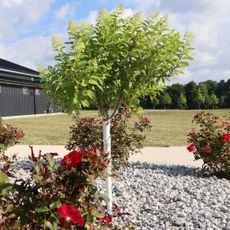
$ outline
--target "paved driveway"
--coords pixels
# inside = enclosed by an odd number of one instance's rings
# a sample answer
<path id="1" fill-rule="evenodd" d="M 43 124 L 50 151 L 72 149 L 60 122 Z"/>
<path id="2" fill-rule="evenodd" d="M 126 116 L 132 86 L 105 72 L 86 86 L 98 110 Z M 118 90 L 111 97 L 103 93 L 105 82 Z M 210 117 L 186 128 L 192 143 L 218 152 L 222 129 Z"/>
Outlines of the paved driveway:
<path id="1" fill-rule="evenodd" d="M 130 161 L 136 161 L 153 163 L 158 164 L 165 164 L 182 165 L 195 166 L 199 167 L 202 166 L 202 161 L 194 161 L 193 158 L 193 154 L 188 152 L 186 148 L 186 146 L 181 146 L 177 147 L 146 147 L 141 150 L 141 153 L 136 154 L 130 157 Z M 62 157 L 69 152 L 63 147 L 65 146 L 55 145 L 33 145 L 35 154 L 38 154 L 40 149 L 43 153 L 52 152 L 58 153 L 59 157 Z M 12 154 L 17 153 L 21 157 L 25 157 L 29 155 L 30 153 L 30 149 L 28 145 L 17 145 L 8 149 L 7 153 Z"/>

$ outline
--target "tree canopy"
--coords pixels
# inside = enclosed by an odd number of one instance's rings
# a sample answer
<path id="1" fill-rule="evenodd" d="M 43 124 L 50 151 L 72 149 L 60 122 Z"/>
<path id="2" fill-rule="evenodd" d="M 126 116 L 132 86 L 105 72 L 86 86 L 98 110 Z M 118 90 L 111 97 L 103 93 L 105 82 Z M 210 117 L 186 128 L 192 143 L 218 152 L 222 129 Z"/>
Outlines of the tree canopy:
<path id="1" fill-rule="evenodd" d="M 87 107 L 91 104 L 95 104 L 104 117 L 108 117 L 108 113 L 109 109 L 113 108 L 114 112 L 122 103 L 136 109 L 139 105 L 139 98 L 146 95 L 155 97 L 157 91 L 163 88 L 164 81 L 172 76 L 182 72 L 179 69 L 188 65 L 188 61 L 193 59 L 189 54 L 192 49 L 191 44 L 191 36 L 188 32 L 182 36 L 174 30 L 169 28 L 167 16 L 163 16 L 156 14 L 143 18 L 139 12 L 129 17 L 124 17 L 123 10 L 121 6 L 110 12 L 104 9 L 100 12 L 95 25 L 91 25 L 86 23 L 78 24 L 74 22 L 70 22 L 68 28 L 68 38 L 66 42 L 57 37 L 53 37 L 53 44 L 54 50 L 58 53 L 55 57 L 55 65 L 41 70 L 41 77 L 48 94 L 54 98 L 67 112 L 78 111 L 83 107 Z"/>

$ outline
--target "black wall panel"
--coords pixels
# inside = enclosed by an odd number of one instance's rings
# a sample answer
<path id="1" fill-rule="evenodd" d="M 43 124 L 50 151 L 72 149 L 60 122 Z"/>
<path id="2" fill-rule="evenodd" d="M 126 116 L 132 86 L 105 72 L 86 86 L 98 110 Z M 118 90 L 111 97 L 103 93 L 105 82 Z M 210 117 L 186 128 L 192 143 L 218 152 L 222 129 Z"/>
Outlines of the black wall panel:
<path id="1" fill-rule="evenodd" d="M 46 113 L 49 109 L 49 101 L 46 95 L 43 91 L 37 91 L 37 93 L 34 92 L 33 88 L 7 85 L 0 84 L 0 117 L 3 116 L 13 116 L 22 115 L 37 114 L 41 114 Z M 23 91 L 23 87 L 24 89 L 24 94 Z"/>

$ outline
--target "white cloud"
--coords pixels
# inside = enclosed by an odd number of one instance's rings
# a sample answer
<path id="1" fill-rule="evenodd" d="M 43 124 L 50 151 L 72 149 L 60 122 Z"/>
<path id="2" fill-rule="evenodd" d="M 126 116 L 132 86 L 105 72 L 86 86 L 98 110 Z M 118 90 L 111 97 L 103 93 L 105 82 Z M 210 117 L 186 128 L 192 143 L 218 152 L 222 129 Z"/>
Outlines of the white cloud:
<path id="1" fill-rule="evenodd" d="M 134 11 L 132 9 L 128 8 L 126 9 L 124 9 L 123 16 L 124 18 L 129 17 L 134 15 Z"/>
<path id="2" fill-rule="evenodd" d="M 36 70 L 38 65 L 42 64 L 43 65 L 47 66 L 47 65 L 52 63 L 53 55 L 54 57 L 54 51 L 53 53 L 52 48 L 51 39 L 48 37 L 32 37 L 24 39 L 23 39 L 16 42 L 11 45 L 8 45 L 7 47 L 0 43 L 0 48 L 1 58 L 5 59 L 24 66 L 31 68 Z"/>
<path id="3" fill-rule="evenodd" d="M 2 40 L 6 40 L 13 39 L 19 34 L 26 31 L 29 27 L 39 21 L 39 20 L 50 8 L 51 3 L 55 0 L 2 0 L 4 1 L 0 1 L 0 31 L 4 31 L 1 34 L 0 39 Z"/>
<path id="4" fill-rule="evenodd" d="M 88 18 L 86 18 L 82 21 L 87 21 L 89 23 L 94 25 L 95 23 L 96 25 L 96 20 L 98 16 L 98 11 L 94 10 L 92 11 L 90 11 L 87 17 Z"/>
<path id="5" fill-rule="evenodd" d="M 167 0 L 158 0 L 154 1 L 150 0 L 135 0 L 137 6 L 136 10 L 141 12 L 147 15 L 155 11 L 159 11 L 163 14 L 168 14 L 170 25 L 180 32 L 191 31 L 194 35 L 195 39 L 193 44 L 196 49 L 193 53 L 196 60 L 190 64 L 189 70 L 191 77 L 186 79 L 194 78 L 194 80 L 199 81 L 212 78 L 217 80 L 222 78 L 226 79 L 229 78 L 229 74 L 224 74 L 229 67 L 230 53 L 229 39 L 230 35 L 230 0 L 201 0 L 197 1 L 185 0 L 175 0 L 171 1 Z"/>
<path id="6" fill-rule="evenodd" d="M 64 19 L 68 18 L 69 19 L 75 12 L 74 6 L 73 6 L 69 3 L 64 4 L 66 5 L 61 6 L 61 8 L 55 12 L 55 17 L 58 19 Z"/>

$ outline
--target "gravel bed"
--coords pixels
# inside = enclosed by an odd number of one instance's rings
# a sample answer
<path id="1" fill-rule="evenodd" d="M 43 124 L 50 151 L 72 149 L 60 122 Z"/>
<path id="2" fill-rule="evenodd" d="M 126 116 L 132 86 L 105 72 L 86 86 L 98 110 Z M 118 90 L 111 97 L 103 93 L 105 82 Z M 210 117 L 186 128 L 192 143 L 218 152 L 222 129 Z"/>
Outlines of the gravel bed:
<path id="1" fill-rule="evenodd" d="M 136 229 L 150 230 L 191 229 L 195 229 L 216 230 L 214 229 L 230 230 L 230 180 L 223 179 L 219 179 L 215 177 L 198 177 L 198 168 L 182 166 L 162 165 L 135 162 L 117 172 L 117 177 L 113 178 L 113 195 L 114 201 L 121 210 L 121 212 L 128 213 L 114 219 L 115 223 L 122 225 L 133 224 Z M 17 176 L 21 178 L 29 176 L 27 169 L 31 167 L 31 163 L 27 161 L 22 161 L 17 163 L 21 169 L 17 171 Z M 98 185 L 102 190 L 104 187 L 104 181 L 98 180 Z"/>
<path id="2" fill-rule="evenodd" d="M 217 229 L 230 230 L 230 181 L 225 179 L 220 179 L 213 177 L 206 178 L 197 176 L 197 168 L 192 167 L 165 165 L 158 165 L 138 162 L 131 164 L 128 168 L 123 168 L 117 172 L 118 178 L 113 178 L 113 192 L 114 202 L 121 207 L 126 207 L 122 210 L 131 214 L 114 219 L 119 225 L 131 223 L 138 229 L 152 230 L 169 229 L 201 229 L 212 230 Z M 99 186 L 104 187 L 103 182 L 99 180 Z"/>

